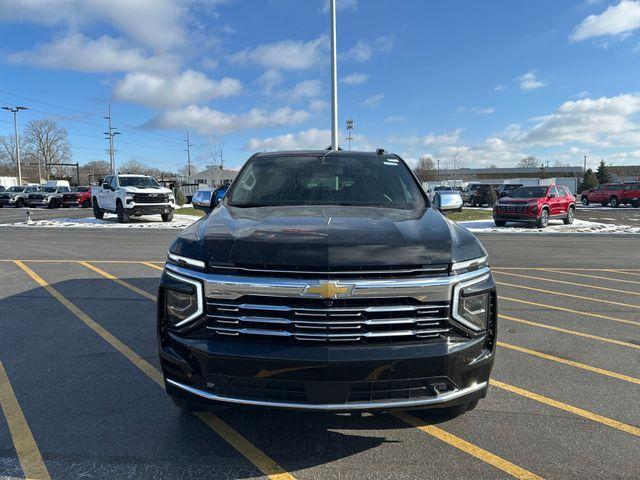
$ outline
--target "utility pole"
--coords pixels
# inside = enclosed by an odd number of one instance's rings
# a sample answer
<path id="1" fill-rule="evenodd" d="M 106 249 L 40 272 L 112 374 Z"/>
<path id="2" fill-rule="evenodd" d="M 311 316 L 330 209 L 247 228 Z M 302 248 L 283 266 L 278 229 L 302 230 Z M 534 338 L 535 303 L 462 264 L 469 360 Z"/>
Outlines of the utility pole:
<path id="1" fill-rule="evenodd" d="M 584 162 L 583 173 L 586 173 L 587 167 L 587 155 L 584 155 Z"/>
<path id="2" fill-rule="evenodd" d="M 437 181 L 440 181 L 440 162 L 439 158 L 436 159 L 437 163 Z"/>
<path id="3" fill-rule="evenodd" d="M 337 97 L 338 93 L 337 76 L 337 56 L 336 33 L 336 0 L 330 0 L 331 30 L 331 105 L 331 113 L 332 117 L 331 122 L 331 150 L 336 150 L 339 148 L 338 127 L 338 101 Z"/>
<path id="4" fill-rule="evenodd" d="M 352 131 L 354 127 L 354 121 L 351 119 L 347 119 L 346 123 L 347 135 L 346 139 L 348 142 L 348 146 L 349 152 L 351 149 L 351 142 L 353 139 L 352 135 Z"/>
<path id="5" fill-rule="evenodd" d="M 186 138 L 185 140 L 187 148 L 186 147 L 187 157 L 187 168 L 188 178 L 192 177 L 191 176 L 191 165 L 190 148 L 192 145 L 189 140 L 189 133 L 187 130 L 186 134 Z"/>
<path id="6" fill-rule="evenodd" d="M 14 125 L 15 142 L 16 154 L 17 167 L 18 175 L 18 183 L 21 187 L 22 183 L 21 169 L 20 158 L 19 137 L 17 125 L 17 112 L 23 110 L 27 110 L 27 107 L 19 106 L 13 107 L 2 107 L 2 109 L 9 111 L 13 113 Z M 40 184 L 40 178 L 38 182 Z"/>
<path id="7" fill-rule="evenodd" d="M 122 134 L 114 130 L 116 129 L 112 127 L 111 107 L 109 103 L 108 108 L 108 116 L 103 117 L 108 120 L 108 132 L 104 132 L 107 137 L 105 138 L 109 140 L 109 150 L 110 166 L 111 174 L 116 174 L 115 153 L 113 139 L 115 135 Z"/>

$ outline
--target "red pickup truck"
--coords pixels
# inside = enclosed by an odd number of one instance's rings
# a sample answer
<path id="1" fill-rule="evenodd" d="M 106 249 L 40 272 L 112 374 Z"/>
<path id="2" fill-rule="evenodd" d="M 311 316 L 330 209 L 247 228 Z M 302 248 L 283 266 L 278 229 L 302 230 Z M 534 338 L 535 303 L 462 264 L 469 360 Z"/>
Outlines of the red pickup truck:
<path id="1" fill-rule="evenodd" d="M 92 206 L 91 201 L 91 187 L 87 186 L 81 186 L 77 187 L 73 187 L 71 192 L 65 193 L 62 197 L 61 203 L 62 207 L 79 206 L 83 208 L 88 208 Z"/>

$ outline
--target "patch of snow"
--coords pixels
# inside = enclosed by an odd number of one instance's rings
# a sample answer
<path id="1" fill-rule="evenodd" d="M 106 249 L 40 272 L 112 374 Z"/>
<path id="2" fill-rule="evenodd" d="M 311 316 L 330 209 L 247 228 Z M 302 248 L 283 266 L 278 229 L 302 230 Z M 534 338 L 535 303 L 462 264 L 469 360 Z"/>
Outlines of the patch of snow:
<path id="1" fill-rule="evenodd" d="M 565 225 L 560 221 L 551 221 L 546 229 L 540 229 L 532 225 L 528 225 L 516 223 L 509 223 L 504 227 L 497 227 L 492 219 L 487 220 L 482 220 L 458 222 L 459 225 L 475 233 L 553 233 L 574 234 L 581 233 L 614 234 L 640 234 L 640 227 L 634 227 L 626 225 L 610 224 L 580 220 L 575 219 L 573 225 Z"/>
<path id="2" fill-rule="evenodd" d="M 78 218 L 74 219 L 66 218 L 55 218 L 51 219 L 35 220 L 30 223 L 25 221 L 5 224 L 0 225 L 6 227 L 19 227 L 32 228 L 36 227 L 53 228 L 101 228 L 146 229 L 183 229 L 202 217 L 197 216 L 176 214 L 171 222 L 162 222 L 160 215 L 156 215 L 140 217 L 131 217 L 128 223 L 121 224 L 117 222 L 117 216 L 112 214 L 105 214 L 104 219 L 86 218 Z"/>

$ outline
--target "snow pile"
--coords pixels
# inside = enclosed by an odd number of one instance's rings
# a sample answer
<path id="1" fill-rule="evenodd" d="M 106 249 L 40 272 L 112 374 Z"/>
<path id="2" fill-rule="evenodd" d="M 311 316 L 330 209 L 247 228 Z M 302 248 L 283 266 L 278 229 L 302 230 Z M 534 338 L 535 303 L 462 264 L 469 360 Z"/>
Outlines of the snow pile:
<path id="1" fill-rule="evenodd" d="M 147 229 L 183 229 L 202 217 L 190 215 L 182 215 L 176 214 L 171 222 L 163 222 L 160 215 L 155 215 L 139 217 L 131 217 L 128 223 L 121 224 L 117 222 L 117 215 L 105 214 L 104 219 L 86 218 L 79 218 L 75 219 L 65 218 L 55 218 L 51 219 L 35 220 L 28 224 L 26 221 L 4 224 L 1 226 L 10 227 L 38 227 L 61 228 L 102 228 Z"/>
<path id="2" fill-rule="evenodd" d="M 482 220 L 458 222 L 460 226 L 462 226 L 475 233 L 559 233 L 568 234 L 585 233 L 608 234 L 640 234 L 640 227 L 636 227 L 625 225 L 609 224 L 580 220 L 576 219 L 572 225 L 564 225 L 562 221 L 551 221 L 546 229 L 541 229 L 537 228 L 533 225 L 529 225 L 516 223 L 509 223 L 504 227 L 497 227 L 492 220 Z"/>

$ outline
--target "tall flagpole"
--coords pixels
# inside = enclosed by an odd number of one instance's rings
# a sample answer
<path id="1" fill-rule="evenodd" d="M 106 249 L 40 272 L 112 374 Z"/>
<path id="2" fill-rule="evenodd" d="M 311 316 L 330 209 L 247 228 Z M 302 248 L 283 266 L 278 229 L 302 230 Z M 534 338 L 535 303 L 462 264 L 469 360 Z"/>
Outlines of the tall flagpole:
<path id="1" fill-rule="evenodd" d="M 332 116 L 331 127 L 331 150 L 337 150 L 339 145 L 338 130 L 338 101 L 337 97 L 338 93 L 337 76 L 337 58 L 336 35 L 336 0 L 330 0 L 331 26 L 331 96 L 331 112 Z"/>

